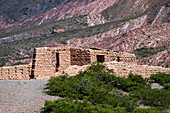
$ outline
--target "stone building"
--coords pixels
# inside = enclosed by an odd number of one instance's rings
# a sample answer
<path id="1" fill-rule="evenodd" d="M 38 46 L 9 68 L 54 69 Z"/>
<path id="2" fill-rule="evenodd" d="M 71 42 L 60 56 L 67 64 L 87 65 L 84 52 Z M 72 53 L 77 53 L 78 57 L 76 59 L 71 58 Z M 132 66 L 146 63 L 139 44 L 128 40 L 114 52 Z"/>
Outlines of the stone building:
<path id="1" fill-rule="evenodd" d="M 134 63 L 136 63 L 136 58 L 134 54 L 127 53 L 121 52 L 115 52 L 107 50 L 101 50 L 93 48 L 89 49 L 72 48 L 68 47 L 44 47 L 42 48 L 36 48 L 34 51 L 32 67 L 32 78 L 37 77 L 44 77 L 53 75 L 57 75 L 61 73 L 68 67 L 72 65 L 76 65 L 80 66 L 89 64 L 96 61 L 103 62 L 108 62 L 116 60 L 119 62 Z"/>
<path id="2" fill-rule="evenodd" d="M 149 77 L 150 75 L 148 74 L 153 74 L 157 72 L 163 72 L 170 73 L 170 68 L 164 68 L 160 67 L 159 70 L 158 70 L 152 66 L 152 68 L 148 67 L 150 66 L 144 66 L 137 65 L 136 60 L 136 56 L 133 54 L 122 52 L 115 52 L 108 50 L 102 50 L 94 48 L 88 49 L 73 48 L 67 47 L 42 47 L 40 48 L 36 48 L 35 47 L 33 56 L 32 63 L 28 65 L 11 66 L 1 67 L 0 70 L 0 80 L 28 79 L 33 78 L 40 78 L 40 79 L 44 78 L 48 78 L 54 76 L 62 75 L 64 71 L 65 70 L 71 66 L 75 65 L 80 66 L 86 65 L 96 61 L 103 62 L 109 62 L 113 61 L 117 62 L 114 67 L 117 73 L 115 74 L 118 76 L 127 73 L 129 73 L 129 66 L 124 66 L 124 64 L 133 65 L 134 67 L 132 71 L 134 71 L 136 75 L 137 74 L 141 74 L 145 73 L 145 76 Z M 120 73 L 119 69 L 120 70 L 123 69 Z M 140 70 L 139 68 L 135 67 L 140 67 Z M 146 71 L 146 67 L 148 68 Z M 138 71 L 141 70 L 143 71 Z"/>

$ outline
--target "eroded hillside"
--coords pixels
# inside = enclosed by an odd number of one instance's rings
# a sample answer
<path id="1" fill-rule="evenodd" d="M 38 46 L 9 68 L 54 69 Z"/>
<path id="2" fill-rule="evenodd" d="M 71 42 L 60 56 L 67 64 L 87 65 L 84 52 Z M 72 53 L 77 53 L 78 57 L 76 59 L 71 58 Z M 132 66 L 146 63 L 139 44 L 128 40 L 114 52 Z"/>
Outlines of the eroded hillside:
<path id="1" fill-rule="evenodd" d="M 56 0 L 58 1 L 52 0 L 40 0 L 36 1 L 32 0 L 31 1 L 23 0 L 22 2 L 18 0 L 13 3 L 11 0 L 7 0 L 9 1 L 2 1 L 0 14 L 2 18 L 0 19 L 1 25 L 0 29 L 5 28 L 12 26 L 22 26 L 22 28 L 29 28 L 33 26 L 42 25 L 40 24 L 54 21 L 68 18 L 72 17 L 76 17 L 82 15 L 95 14 L 101 12 L 114 4 L 117 0 L 80 0 Z M 9 7 L 9 9 L 5 10 L 4 6 Z M 7 19 L 12 21 L 7 21 L 4 19 L 6 16 Z M 12 2 L 10 3 L 12 4 L 8 4 L 8 2 Z"/>
<path id="2" fill-rule="evenodd" d="M 162 0 L 164 1 L 158 0 L 120 0 L 114 4 L 110 7 L 100 13 L 93 15 L 89 15 L 88 18 L 88 24 L 89 26 L 93 26 L 98 24 L 102 24 L 107 22 L 119 20 L 126 19 L 132 19 L 145 14 L 150 13 L 149 23 L 151 23 L 155 20 L 157 20 L 153 23 L 161 23 L 168 22 L 170 21 L 169 14 L 169 4 L 168 0 Z"/>

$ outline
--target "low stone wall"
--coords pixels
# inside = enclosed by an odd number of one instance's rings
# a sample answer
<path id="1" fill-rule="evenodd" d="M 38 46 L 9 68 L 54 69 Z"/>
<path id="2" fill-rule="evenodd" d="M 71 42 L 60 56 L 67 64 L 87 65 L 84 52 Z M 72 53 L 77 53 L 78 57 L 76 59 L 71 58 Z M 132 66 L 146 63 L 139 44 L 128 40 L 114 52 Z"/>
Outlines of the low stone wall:
<path id="1" fill-rule="evenodd" d="M 11 66 L 1 67 L 0 70 L 0 80 L 25 80 L 30 79 L 31 67 L 31 65 L 19 65 L 17 66 Z"/>
<path id="2" fill-rule="evenodd" d="M 109 69 L 113 69 L 114 71 L 116 76 L 123 76 L 127 77 L 129 73 L 137 74 L 138 75 L 142 75 L 143 78 L 149 78 L 151 74 L 156 74 L 158 72 L 166 73 L 169 74 L 170 72 L 170 68 L 165 68 L 157 66 L 151 66 L 143 65 L 131 64 L 119 62 L 108 62 L 106 63 L 105 63 Z"/>
<path id="3" fill-rule="evenodd" d="M 122 76 L 127 77 L 129 73 L 137 74 L 138 75 L 142 75 L 143 78 L 149 78 L 151 74 L 157 74 L 155 73 L 160 72 L 170 74 L 170 68 L 165 68 L 157 66 L 149 66 L 143 65 L 131 64 L 120 62 L 112 61 L 114 62 L 107 62 L 103 63 L 110 69 L 113 69 L 115 75 L 118 76 Z M 79 66 L 74 65 L 69 67 L 65 70 L 64 69 L 64 73 L 66 73 L 70 76 L 73 76 L 79 73 L 79 71 L 85 71 L 89 65 Z"/>
<path id="4" fill-rule="evenodd" d="M 165 68 L 157 66 L 150 66 L 142 65 L 132 64 L 120 62 L 112 61 L 114 62 L 107 62 L 103 63 L 110 69 L 113 69 L 116 76 L 123 76 L 127 77 L 129 73 L 137 74 L 138 75 L 142 75 L 143 78 L 147 78 L 150 77 L 151 74 L 156 74 L 157 72 L 161 72 L 165 73 L 170 74 L 170 68 Z M 31 73 L 31 65 L 19 65 L 17 66 L 11 66 L 1 67 L 0 70 L 0 80 L 25 80 L 30 79 Z M 74 76 L 80 72 L 78 71 L 84 71 L 91 65 L 76 66 L 78 65 L 74 65 L 67 67 L 63 72 L 59 73 L 56 74 L 58 75 L 63 75 L 61 74 L 66 73 L 70 76 Z M 40 79 L 42 79 L 41 77 Z"/>
<path id="5" fill-rule="evenodd" d="M 73 65 L 67 68 L 63 71 L 63 74 L 68 74 L 68 76 L 73 76 L 77 75 L 80 71 L 84 71 L 91 65 L 85 65 L 81 66 L 75 65 Z"/>

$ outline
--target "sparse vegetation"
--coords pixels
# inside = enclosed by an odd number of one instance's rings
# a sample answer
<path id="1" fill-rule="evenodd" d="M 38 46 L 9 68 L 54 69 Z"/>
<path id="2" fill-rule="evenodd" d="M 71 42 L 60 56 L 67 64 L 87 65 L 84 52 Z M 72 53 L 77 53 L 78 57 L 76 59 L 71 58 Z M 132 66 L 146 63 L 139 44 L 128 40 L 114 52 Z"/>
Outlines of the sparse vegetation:
<path id="1" fill-rule="evenodd" d="M 137 57 L 137 59 L 140 59 L 145 57 L 149 57 L 155 54 L 157 54 L 157 53 L 167 49 L 167 47 L 165 46 L 161 47 L 152 48 L 154 47 L 148 48 L 145 47 L 137 49 L 132 53 L 135 53 Z"/>
<path id="2" fill-rule="evenodd" d="M 161 6 L 166 5 L 167 7 L 168 1 L 168 0 L 161 1 L 159 0 L 154 0 L 146 1 L 142 3 L 136 4 L 136 8 L 135 6 L 132 10 L 133 4 L 134 6 L 134 1 L 122 0 L 119 1 L 112 6 L 108 8 L 101 13 L 103 15 L 106 20 L 111 21 L 125 19 L 132 19 L 145 14 L 149 12 L 152 14 L 150 14 L 151 16 L 150 22 L 151 24 Z M 146 4 L 149 6 L 143 10 L 141 10 L 143 5 Z"/>
<path id="3" fill-rule="evenodd" d="M 17 26 L 14 30 L 14 27 L 12 31 L 6 33 L 0 32 L 0 38 L 2 38 L 15 35 L 23 33 L 28 33 L 28 34 L 30 33 L 35 35 L 35 38 L 37 34 L 38 36 L 38 32 L 39 33 L 43 34 L 42 33 L 47 35 L 48 34 L 49 36 L 54 34 L 49 34 L 55 29 L 64 29 L 66 31 L 77 29 L 84 28 L 82 27 L 87 27 L 87 25 L 81 23 L 86 23 L 86 16 L 83 15 L 83 16 L 74 17 L 62 20 L 50 22 L 45 23 L 38 26 L 34 26 L 34 25 L 30 27 L 25 25 L 23 26 Z M 77 20 L 81 21 L 77 23 L 73 22 L 75 21 Z M 31 24 L 30 22 L 29 26 Z"/>

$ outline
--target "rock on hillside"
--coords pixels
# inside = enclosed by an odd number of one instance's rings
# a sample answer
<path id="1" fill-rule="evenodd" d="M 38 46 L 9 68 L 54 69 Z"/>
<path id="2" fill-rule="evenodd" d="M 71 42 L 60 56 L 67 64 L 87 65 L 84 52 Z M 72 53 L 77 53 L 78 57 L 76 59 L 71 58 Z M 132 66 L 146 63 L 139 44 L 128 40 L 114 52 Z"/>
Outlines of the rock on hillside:
<path id="1" fill-rule="evenodd" d="M 73 39 L 67 41 L 68 46 L 75 47 L 89 48 L 92 47 L 102 47 L 100 48 L 104 47 L 105 49 L 104 45 L 107 44 L 105 45 L 110 46 L 105 42 L 107 41 L 111 43 L 113 46 L 114 44 L 108 39 L 115 39 L 114 42 L 116 41 L 120 42 L 121 43 L 121 40 L 117 40 L 121 38 L 114 38 L 114 37 L 119 36 L 121 36 L 121 33 L 124 37 L 124 34 L 129 32 L 130 31 L 141 27 L 145 24 L 147 17 L 146 15 L 143 16 L 136 19 L 131 20 L 123 24 L 121 27 L 115 28 L 106 32 L 102 33 L 99 34 L 94 36 L 82 38 L 81 39 L 77 39 L 73 38 Z M 130 52 L 132 50 L 126 49 L 126 52 Z M 118 52 L 120 49 L 121 48 L 117 48 Z M 114 47 L 115 52 L 117 50 L 115 50 L 116 48 Z"/>
<path id="2" fill-rule="evenodd" d="M 49 22 L 57 20 L 64 19 L 72 17 L 76 17 L 82 15 L 94 14 L 99 13 L 111 6 L 118 0 L 80 0 L 60 0 L 55 1 L 53 0 L 43 1 L 36 2 L 32 0 L 31 0 L 29 4 L 26 0 L 23 1 L 22 1 L 21 5 L 18 10 L 17 8 L 16 11 L 18 13 L 14 13 L 17 15 L 13 15 L 13 13 L 16 7 L 12 6 L 11 7 L 5 2 L 1 2 L 5 5 L 12 9 L 10 10 L 9 17 L 14 18 L 17 22 L 21 23 L 18 25 L 23 26 L 27 26 L 27 28 L 34 26 L 39 25 L 43 23 Z M 4 11 L 0 11 L 0 15 L 6 14 L 8 17 L 8 13 L 5 12 L 7 11 L 2 10 Z M 15 1 L 17 2 L 13 4 L 15 5 L 19 5 L 21 3 L 17 3 L 20 1 Z M 6 22 L 3 24 L 12 24 L 7 22 Z M 11 0 L 7 0 L 9 1 Z"/>
<path id="3" fill-rule="evenodd" d="M 149 13 L 150 17 L 150 24 L 151 22 L 159 24 L 170 21 L 169 15 L 170 11 L 169 3 L 168 0 L 162 0 L 164 1 L 158 0 L 118 0 L 117 2 L 110 7 L 100 13 L 92 15 L 88 15 L 88 25 L 91 26 L 92 26 L 105 23 L 107 22 L 119 20 L 130 19 L 134 18 L 138 16 L 140 16 L 144 14 Z M 164 5 L 166 6 L 163 6 Z"/>
<path id="4" fill-rule="evenodd" d="M 80 1 L 78 0 L 74 0 L 76 1 L 72 1 L 64 5 L 61 5 L 57 7 L 51 9 L 43 13 L 38 16 L 34 16 L 28 19 L 23 22 L 24 24 L 27 23 L 34 23 L 34 25 L 39 25 L 45 22 L 47 22 L 51 21 L 64 19 L 72 17 L 76 17 L 82 15 L 95 14 L 101 12 L 115 3 L 118 0 L 98 0 L 92 1 L 94 0 L 89 0 L 88 2 L 85 0 Z"/>
<path id="5" fill-rule="evenodd" d="M 14 22 L 16 21 L 10 18 L 6 15 L 0 15 L 0 29 L 4 29 L 14 25 L 14 24 L 17 25 L 19 23 L 16 22 Z"/>
<path id="6" fill-rule="evenodd" d="M 138 63 L 141 64 L 151 65 L 158 66 L 166 67 L 166 68 L 170 67 L 170 49 L 169 49 L 162 51 L 157 53 L 157 54 L 152 55 L 152 56 L 140 59 L 139 59 Z"/>

